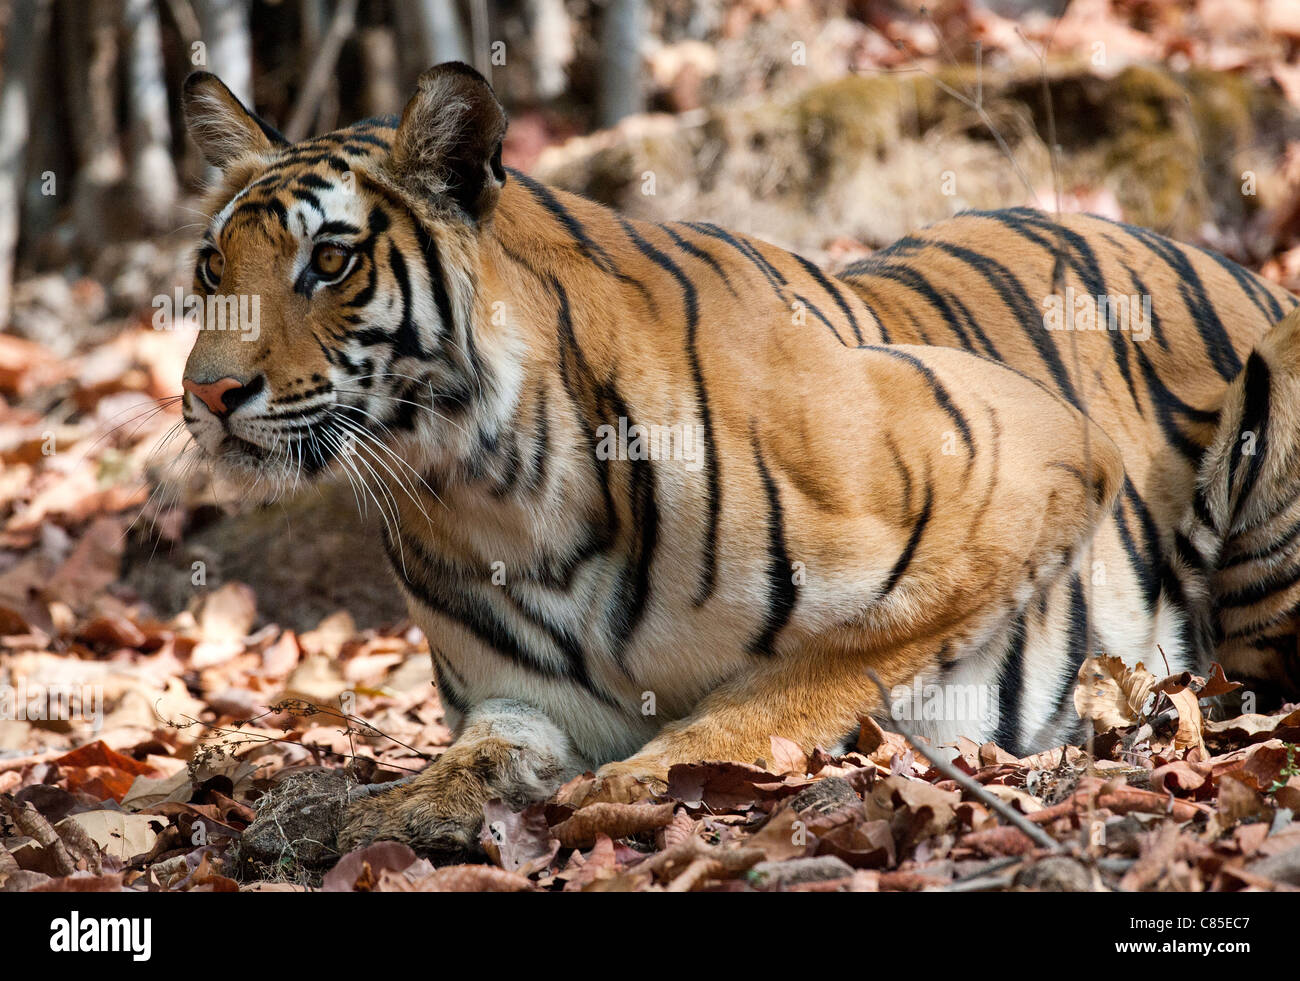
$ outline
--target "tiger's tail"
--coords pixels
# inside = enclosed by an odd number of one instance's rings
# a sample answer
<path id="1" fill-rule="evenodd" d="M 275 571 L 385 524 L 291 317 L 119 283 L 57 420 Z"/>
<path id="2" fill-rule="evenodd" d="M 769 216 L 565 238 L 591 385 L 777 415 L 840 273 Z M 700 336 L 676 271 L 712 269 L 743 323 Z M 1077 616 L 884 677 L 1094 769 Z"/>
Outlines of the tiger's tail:
<path id="1" fill-rule="evenodd" d="M 1300 622 L 1300 306 L 1273 327 L 1251 352 L 1243 369 L 1227 388 L 1215 437 L 1201 460 L 1195 498 L 1182 525 L 1176 562 L 1200 568 L 1184 569 L 1207 585 L 1206 607 L 1212 648 L 1230 679 L 1244 682 L 1262 704 L 1257 711 L 1300 693 L 1300 656 L 1297 652 L 1297 627 Z"/>

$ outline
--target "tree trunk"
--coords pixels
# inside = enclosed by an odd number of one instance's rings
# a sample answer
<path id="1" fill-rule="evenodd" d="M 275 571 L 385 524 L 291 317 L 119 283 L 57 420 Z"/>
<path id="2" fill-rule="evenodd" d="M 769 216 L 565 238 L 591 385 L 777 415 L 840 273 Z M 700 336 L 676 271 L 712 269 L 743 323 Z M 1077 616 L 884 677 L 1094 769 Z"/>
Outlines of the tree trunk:
<path id="1" fill-rule="evenodd" d="M 117 3 L 113 0 L 74 1 L 63 5 L 60 20 L 69 42 L 64 47 L 68 57 L 79 59 L 87 68 L 73 83 L 71 123 L 77 150 L 77 168 L 72 195 L 77 244 L 83 251 L 92 252 L 118 235 L 121 220 L 127 217 L 121 203 L 123 184 L 126 177 L 117 118 L 119 53 Z"/>
<path id="2" fill-rule="evenodd" d="M 125 0 L 124 19 L 127 42 L 127 102 L 130 125 L 130 145 L 132 190 L 145 233 L 151 234 L 172 230 L 178 195 L 178 181 L 171 155 L 171 137 L 167 87 L 161 47 L 161 35 L 157 9 L 152 0 Z"/>
<path id="3" fill-rule="evenodd" d="M 471 27 L 471 51 L 474 67 L 491 82 L 491 67 L 489 34 L 490 30 L 488 9 L 486 0 L 469 0 Z"/>
<path id="4" fill-rule="evenodd" d="M 365 83 L 363 98 L 366 115 L 377 116 L 399 113 L 403 107 L 399 60 L 396 37 L 391 29 L 385 26 L 368 28 L 362 31 L 360 37 L 360 47 Z"/>
<path id="5" fill-rule="evenodd" d="M 613 126 L 624 117 L 641 111 L 643 107 L 640 41 L 644 18 L 642 0 L 610 0 L 604 14 L 602 33 L 600 121 L 604 127 Z"/>
<path id="6" fill-rule="evenodd" d="M 219 76 L 229 89 L 249 108 L 253 107 L 251 42 L 248 17 L 247 0 L 196 0 L 196 9 L 202 32 L 206 65 L 194 64 L 195 68 L 203 67 Z"/>
<path id="7" fill-rule="evenodd" d="M 292 142 L 300 141 L 308 135 L 322 102 L 335 78 L 335 67 L 344 44 L 355 28 L 355 18 L 358 0 L 339 0 L 329 28 L 318 50 L 285 129 L 285 136 Z"/>
<path id="8" fill-rule="evenodd" d="M 533 71 L 536 97 L 542 101 L 551 100 L 563 94 L 568 84 L 566 71 L 574 56 L 572 25 L 562 0 L 528 0 L 528 15 L 533 41 Z"/>
<path id="9" fill-rule="evenodd" d="M 30 133 L 30 110 L 37 50 L 48 22 L 48 0 L 17 0 L 12 10 L 6 39 L 3 83 L 0 89 L 0 327 L 7 327 L 10 315 L 25 173 L 25 152 Z"/>
<path id="10" fill-rule="evenodd" d="M 463 26 L 453 0 L 415 0 L 414 6 L 423 45 L 425 68 L 448 61 L 469 62 L 469 51 Z"/>

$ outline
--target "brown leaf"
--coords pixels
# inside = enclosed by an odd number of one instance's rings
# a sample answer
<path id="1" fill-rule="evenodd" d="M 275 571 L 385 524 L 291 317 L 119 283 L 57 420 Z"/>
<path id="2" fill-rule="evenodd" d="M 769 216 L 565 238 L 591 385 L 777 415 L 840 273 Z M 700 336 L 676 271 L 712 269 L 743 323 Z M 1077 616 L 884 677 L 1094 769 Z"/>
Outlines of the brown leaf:
<path id="1" fill-rule="evenodd" d="M 1204 726 L 1205 733 L 1227 740 L 1253 742 L 1276 738 L 1291 742 L 1300 741 L 1300 709 L 1285 715 L 1277 714 L 1271 715 L 1245 714 L 1229 720 L 1207 722 Z"/>
<path id="2" fill-rule="evenodd" d="M 666 826 L 672 821 L 675 805 L 671 803 L 659 805 L 599 803 L 586 806 L 550 830 L 565 848 L 585 848 L 594 845 L 598 834 L 605 834 L 613 840 L 652 831 Z"/>
<path id="3" fill-rule="evenodd" d="M 218 643 L 242 641 L 251 631 L 256 618 L 256 597 L 252 589 L 243 583 L 231 582 L 223 585 L 208 595 L 202 603 L 197 618 L 201 636 L 204 641 Z"/>
<path id="4" fill-rule="evenodd" d="M 808 755 L 793 741 L 773 734 L 769 738 L 771 755 L 770 762 L 772 771 L 781 775 L 792 774 L 801 776 L 807 773 L 808 767 Z"/>
<path id="5" fill-rule="evenodd" d="M 120 892 L 123 887 L 123 878 L 121 874 L 95 875 L 91 873 L 76 873 L 76 874 L 56 879 L 31 887 L 29 891 L 43 893 L 90 892 Z"/>
<path id="6" fill-rule="evenodd" d="M 1144 705 L 1157 680 L 1141 663 L 1130 669 L 1120 658 L 1112 656 L 1098 656 L 1086 659 L 1078 671 L 1078 681 L 1074 693 L 1074 703 L 1078 717 L 1091 721 L 1096 731 L 1102 732 L 1112 728 L 1134 725 L 1140 720 Z"/>
<path id="7" fill-rule="evenodd" d="M 757 802 L 792 795 L 799 789 L 799 784 L 788 784 L 779 777 L 759 767 L 738 762 L 711 762 L 673 765 L 669 770 L 667 795 L 690 805 L 702 805 L 715 812 L 750 808 Z"/>
<path id="8" fill-rule="evenodd" d="M 61 831 L 70 822 L 75 823 L 105 854 L 123 861 L 150 851 L 157 837 L 157 832 L 152 825 L 164 823 L 146 816 L 111 810 L 99 810 L 76 814 L 64 819 L 55 828 Z"/>
<path id="9" fill-rule="evenodd" d="M 980 856 L 988 858 L 1023 855 L 1032 852 L 1037 846 L 1021 829 L 1008 825 L 1000 825 L 986 830 L 971 832 L 960 839 L 961 847 L 973 849 Z"/>
<path id="10" fill-rule="evenodd" d="M 845 822 L 818 836 L 817 855 L 833 855 L 856 869 L 876 869 L 892 867 L 897 863 L 894 834 L 889 821 L 880 820 L 859 822 Z"/>
<path id="11" fill-rule="evenodd" d="M 1178 724 L 1174 739 L 1174 749 L 1200 749 L 1202 760 L 1209 755 L 1202 738 L 1203 721 L 1197 695 L 1187 687 L 1174 691 L 1165 691 L 1165 695 L 1173 704 L 1178 714 Z"/>
<path id="12" fill-rule="evenodd" d="M 1216 662 L 1211 665 L 1210 675 L 1205 684 L 1198 693 L 1198 698 L 1203 699 L 1215 698 L 1241 688 L 1242 684 L 1238 682 L 1231 682 L 1226 679 L 1222 666 Z"/>
<path id="13" fill-rule="evenodd" d="M 596 839 L 595 845 L 587 855 L 576 854 L 563 875 L 565 882 L 564 891 L 580 891 L 599 883 L 608 881 L 617 874 L 618 868 L 616 848 L 612 839 L 600 833 Z"/>
<path id="14" fill-rule="evenodd" d="M 493 861 L 505 870 L 527 876 L 546 868 L 561 847 L 559 841 L 552 835 L 546 819 L 546 806 L 542 803 L 534 804 L 517 813 L 500 801 L 494 800 L 485 805 L 481 842 Z"/>
<path id="15" fill-rule="evenodd" d="M 523 876 L 490 866 L 482 865 L 456 865 L 437 869 L 413 883 L 414 891 L 425 892 L 511 892 L 530 891 L 535 888 L 531 882 Z"/>
<path id="16" fill-rule="evenodd" d="M 1158 767 L 1151 773 L 1150 780 L 1153 789 L 1160 792 L 1168 792 L 1178 796 L 1188 796 L 1206 784 L 1210 777 L 1211 767 L 1204 763 L 1189 763 L 1183 760 L 1176 760 L 1168 764 Z"/>
<path id="17" fill-rule="evenodd" d="M 1268 809 L 1261 795 L 1254 790 L 1234 773 L 1229 773 L 1219 783 L 1218 805 L 1219 813 L 1228 822 L 1233 823 L 1248 818 L 1268 816 Z"/>
<path id="18" fill-rule="evenodd" d="M 790 807 L 786 806 L 773 814 L 761 830 L 748 839 L 747 846 L 762 850 L 767 861 L 780 861 L 804 855 L 809 841 L 806 825 Z"/>
<path id="19" fill-rule="evenodd" d="M 416 865 L 421 859 L 406 844 L 390 841 L 381 841 L 345 854 L 325 876 L 322 885 L 322 890 L 328 892 L 370 891 L 375 882 L 377 873 L 386 870 L 401 872 Z"/>

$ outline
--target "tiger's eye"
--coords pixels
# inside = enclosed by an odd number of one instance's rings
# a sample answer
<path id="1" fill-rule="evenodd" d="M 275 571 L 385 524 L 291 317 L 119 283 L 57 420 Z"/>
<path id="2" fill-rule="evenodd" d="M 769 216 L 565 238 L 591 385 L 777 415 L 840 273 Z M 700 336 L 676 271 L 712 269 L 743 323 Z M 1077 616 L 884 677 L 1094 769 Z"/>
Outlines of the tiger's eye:
<path id="1" fill-rule="evenodd" d="M 344 269 L 349 257 L 349 250 L 343 246 L 332 244 L 322 244 L 315 249 L 312 260 L 315 271 L 323 277 L 332 277 L 337 275 Z"/>
<path id="2" fill-rule="evenodd" d="M 224 258 L 219 252 L 213 251 L 208 253 L 206 260 L 206 270 L 209 277 L 214 284 L 219 282 L 224 270 Z"/>

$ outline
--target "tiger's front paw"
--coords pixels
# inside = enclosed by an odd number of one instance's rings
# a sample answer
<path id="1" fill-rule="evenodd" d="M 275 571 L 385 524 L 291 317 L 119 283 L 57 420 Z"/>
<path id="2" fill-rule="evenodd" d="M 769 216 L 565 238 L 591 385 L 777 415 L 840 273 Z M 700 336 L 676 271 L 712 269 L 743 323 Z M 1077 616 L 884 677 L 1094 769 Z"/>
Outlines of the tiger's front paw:
<path id="1" fill-rule="evenodd" d="M 480 852 L 478 838 L 485 796 L 480 782 L 440 761 L 433 764 L 409 783 L 378 794 L 353 801 L 347 805 L 338 839 L 338 850 L 342 854 L 378 841 L 398 841 L 437 864 L 448 864 L 477 856 Z"/>

